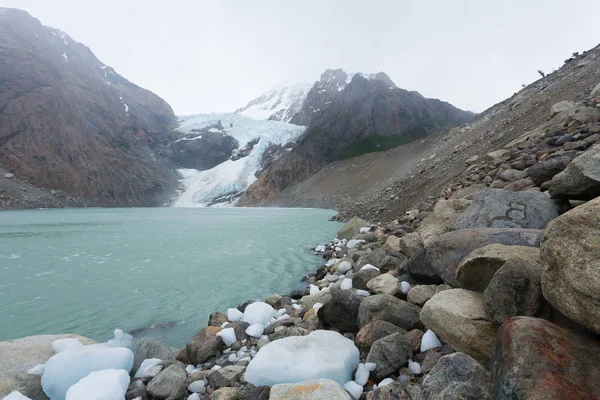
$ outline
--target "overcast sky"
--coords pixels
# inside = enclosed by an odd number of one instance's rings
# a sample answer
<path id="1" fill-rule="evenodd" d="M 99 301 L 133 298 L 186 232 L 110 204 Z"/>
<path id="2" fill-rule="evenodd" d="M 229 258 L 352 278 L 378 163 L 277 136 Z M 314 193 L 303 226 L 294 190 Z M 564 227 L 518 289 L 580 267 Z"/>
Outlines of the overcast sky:
<path id="1" fill-rule="evenodd" d="M 519 90 L 522 83 L 530 83 L 538 78 L 537 69 L 548 72 L 560 66 L 571 53 L 595 47 L 600 40 L 598 24 L 600 1 L 594 0 L 439 0 L 435 1 L 399 0 L 237 0 L 0 0 L 0 6 L 24 9 L 47 25 L 63 30 L 76 40 L 88 45 L 99 59 L 133 82 L 154 92 L 167 100 L 179 115 L 205 112 L 232 111 L 281 82 L 314 82 L 326 68 L 342 68 L 350 72 L 386 72 L 399 87 L 420 91 L 423 95 L 448 101 L 461 108 L 479 112 Z"/>

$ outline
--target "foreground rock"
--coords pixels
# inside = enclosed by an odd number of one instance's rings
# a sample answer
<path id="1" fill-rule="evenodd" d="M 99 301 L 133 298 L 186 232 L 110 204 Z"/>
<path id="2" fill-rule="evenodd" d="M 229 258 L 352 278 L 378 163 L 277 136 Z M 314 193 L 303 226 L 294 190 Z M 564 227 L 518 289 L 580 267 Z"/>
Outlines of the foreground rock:
<path id="1" fill-rule="evenodd" d="M 425 304 L 421 312 L 420 317 L 423 323 L 457 350 L 463 352 L 487 365 L 491 357 L 493 348 L 496 330 L 492 323 L 486 320 L 483 294 L 462 289 L 452 289 L 440 292 Z"/>
<path id="2" fill-rule="evenodd" d="M 550 221 L 558 216 L 558 208 L 554 201 L 544 194 L 537 191 L 527 191 L 515 192 L 499 189 L 487 189 L 482 191 L 461 216 L 457 220 L 453 226 L 452 230 L 479 228 L 510 228 L 543 229 Z"/>
<path id="3" fill-rule="evenodd" d="M 319 379 L 317 380 L 307 381 L 299 383 L 287 384 L 278 384 L 271 387 L 269 400 L 321 400 L 325 399 L 338 400 L 351 400 L 350 395 L 337 382 L 327 379 Z"/>
<path id="4" fill-rule="evenodd" d="M 186 352 L 192 364 L 200 364 L 215 356 L 220 349 L 222 348 L 223 344 L 221 337 L 216 334 L 222 329 L 219 327 L 213 327 L 209 326 L 201 330 L 186 346 Z"/>
<path id="5" fill-rule="evenodd" d="M 175 360 L 175 355 L 169 346 L 165 343 L 149 337 L 143 337 L 139 342 L 139 343 L 134 354 L 134 360 L 133 371 L 136 372 L 144 360 L 153 358 L 157 358 L 163 361 L 170 361 Z"/>
<path id="6" fill-rule="evenodd" d="M 498 243 L 506 245 L 519 246 L 539 247 L 543 231 L 534 229 L 489 228 L 491 229 L 474 229 L 460 230 L 447 233 L 443 235 L 433 242 L 428 248 L 423 262 L 431 267 L 434 272 L 446 282 L 452 286 L 457 287 L 461 285 L 456 278 L 456 272 L 458 264 L 470 253 L 474 250 L 490 244 Z"/>
<path id="7" fill-rule="evenodd" d="M 567 166 L 565 170 L 553 177 L 550 184 L 549 189 L 551 196 L 558 198 L 569 199 L 590 200 L 600 195 L 600 143 L 590 148 L 583 154 L 576 158 Z"/>
<path id="8" fill-rule="evenodd" d="M 361 297 L 348 290 L 340 290 L 333 293 L 331 300 L 318 310 L 318 317 L 329 326 L 331 326 L 342 332 L 357 332 L 359 328 L 357 320 L 361 301 Z"/>
<path id="9" fill-rule="evenodd" d="M 187 374 L 184 365 L 179 362 L 175 362 L 157 374 L 149 383 L 147 387 L 149 393 L 156 398 L 161 399 L 166 399 L 170 397 L 177 398 L 183 396 L 186 392 L 186 382 Z"/>
<path id="10" fill-rule="evenodd" d="M 382 320 L 393 324 L 407 331 L 419 326 L 419 308 L 407 302 L 390 295 L 384 294 L 366 297 L 362 302 L 359 309 L 358 320 L 359 326 L 362 327 L 374 319 Z"/>
<path id="11" fill-rule="evenodd" d="M 513 259 L 518 259 L 523 260 L 528 263 L 535 263 L 539 265 L 539 249 L 526 246 L 508 246 L 501 244 L 491 244 L 473 251 L 461 261 L 457 268 L 456 277 L 462 288 L 480 292 L 484 291 L 492 279 L 494 275 L 506 261 Z"/>
<path id="12" fill-rule="evenodd" d="M 42 389 L 39 375 L 30 375 L 26 372 L 37 365 L 46 363 L 55 353 L 52 347 L 52 342 L 59 339 L 72 338 L 79 340 L 83 344 L 94 344 L 93 340 L 77 335 L 42 335 L 38 336 L 31 336 L 9 341 L 0 342 L 0 398 L 6 396 L 13 391 L 18 391 L 29 398 L 36 399 L 45 399 L 47 398 Z"/>
<path id="13" fill-rule="evenodd" d="M 352 373 L 359 363 L 359 351 L 352 341 L 333 331 L 317 330 L 306 336 L 295 336 L 283 338 L 269 343 L 260 349 L 248 366 L 244 378 L 248 382 L 258 386 L 270 386 L 281 383 L 290 383 L 322 378 L 332 379 L 342 385 L 351 380 Z"/>
<path id="14" fill-rule="evenodd" d="M 550 303 L 567 317 L 600 334 L 600 197 L 574 209 L 564 214 L 550 223 L 545 233 L 541 249 L 541 257 L 545 264 L 545 268 L 542 274 L 542 288 L 544 296 Z"/>
<path id="15" fill-rule="evenodd" d="M 360 228 L 370 226 L 367 222 L 360 218 L 355 216 L 348 221 L 338 232 L 337 237 L 340 239 L 345 239 L 350 240 L 354 236 L 355 236 L 360 232 Z"/>
<path id="16" fill-rule="evenodd" d="M 481 400 L 490 399 L 489 390 L 490 376 L 485 367 L 472 358 L 462 353 L 454 353 L 442 357 L 423 380 L 422 386 L 424 399 L 429 400 L 464 399 Z M 524 399 L 525 397 L 514 397 Z"/>
<path id="17" fill-rule="evenodd" d="M 398 333 L 406 334 L 405 330 L 391 323 L 376 319 L 374 319 L 367 324 L 363 326 L 357 334 L 355 339 L 355 343 L 359 349 L 367 352 L 376 341 L 391 334 Z"/>
<path id="18" fill-rule="evenodd" d="M 372 374 L 376 379 L 383 379 L 406 365 L 408 360 L 412 358 L 412 345 L 409 339 L 406 338 L 403 333 L 399 332 L 384 337 L 374 342 L 367 357 L 366 363 L 375 363 L 377 367 Z"/>
<path id="19" fill-rule="evenodd" d="M 500 329 L 495 349 L 492 368 L 493 395 L 495 400 L 522 399 L 546 399 L 550 400 L 575 399 L 590 400 L 600 398 L 600 343 L 584 338 L 542 319 L 526 317 L 515 317 L 506 321 Z"/>
<path id="20" fill-rule="evenodd" d="M 441 235 L 449 231 L 457 218 L 464 212 L 471 203 L 471 200 L 461 199 L 449 199 L 447 200 L 441 200 L 437 202 L 432 213 L 424 219 L 417 231 L 421 238 L 424 245 L 427 246 L 435 239 Z"/>

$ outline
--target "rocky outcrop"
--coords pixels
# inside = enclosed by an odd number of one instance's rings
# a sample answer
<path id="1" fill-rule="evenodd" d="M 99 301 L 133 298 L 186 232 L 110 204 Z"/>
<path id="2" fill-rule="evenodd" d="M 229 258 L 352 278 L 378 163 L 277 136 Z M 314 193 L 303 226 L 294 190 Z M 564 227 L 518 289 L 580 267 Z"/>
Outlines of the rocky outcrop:
<path id="1" fill-rule="evenodd" d="M 131 83 L 96 58 L 89 48 L 75 41 L 63 32 L 43 25 L 24 11 L 3 8 L 0 17 L 0 34 L 3 42 L 0 53 L 0 156 L 2 167 L 19 179 L 49 190 L 59 190 L 71 196 L 85 198 L 87 205 L 118 206 L 145 206 L 162 204 L 176 187 L 178 177 L 169 167 L 168 162 L 158 157 L 159 150 L 167 143 L 176 119 L 170 106 L 156 95 Z"/>

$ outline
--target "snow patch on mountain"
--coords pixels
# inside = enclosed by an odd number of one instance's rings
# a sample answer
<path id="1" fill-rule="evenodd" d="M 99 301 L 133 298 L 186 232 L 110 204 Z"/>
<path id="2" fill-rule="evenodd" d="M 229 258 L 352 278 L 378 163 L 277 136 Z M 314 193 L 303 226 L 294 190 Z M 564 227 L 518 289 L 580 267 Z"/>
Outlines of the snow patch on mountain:
<path id="1" fill-rule="evenodd" d="M 235 111 L 235 114 L 240 114 L 250 118 L 261 120 L 272 120 L 289 122 L 294 115 L 300 110 L 309 90 L 311 89 L 312 85 L 303 83 L 292 85 L 281 85 L 270 91 L 251 101 L 245 106 Z"/>
<path id="2" fill-rule="evenodd" d="M 261 138 L 247 156 L 234 160 L 230 159 L 209 170 L 199 171 L 191 169 L 179 169 L 183 191 L 174 202 L 173 207 L 233 206 L 239 197 L 256 179 L 256 173 L 262 170 L 263 155 L 270 145 L 284 145 L 291 142 L 295 142 L 304 132 L 306 128 L 279 121 L 254 119 L 238 114 L 201 114 L 191 116 L 181 117 L 178 129 L 189 140 L 193 140 L 193 130 L 200 130 L 221 121 L 224 128 L 224 132 L 238 140 L 240 148 L 256 138 Z"/>

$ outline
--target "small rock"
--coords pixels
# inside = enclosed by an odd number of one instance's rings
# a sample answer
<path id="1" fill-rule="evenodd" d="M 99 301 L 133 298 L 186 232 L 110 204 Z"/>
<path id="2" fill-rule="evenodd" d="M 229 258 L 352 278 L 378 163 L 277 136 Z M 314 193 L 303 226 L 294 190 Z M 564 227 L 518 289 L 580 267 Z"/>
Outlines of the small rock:
<path id="1" fill-rule="evenodd" d="M 388 322 L 376 319 L 374 319 L 362 327 L 357 334 L 355 338 L 355 344 L 361 351 L 368 352 L 374 342 L 386 336 L 396 333 L 406 333 L 405 330 L 395 325 Z"/>

